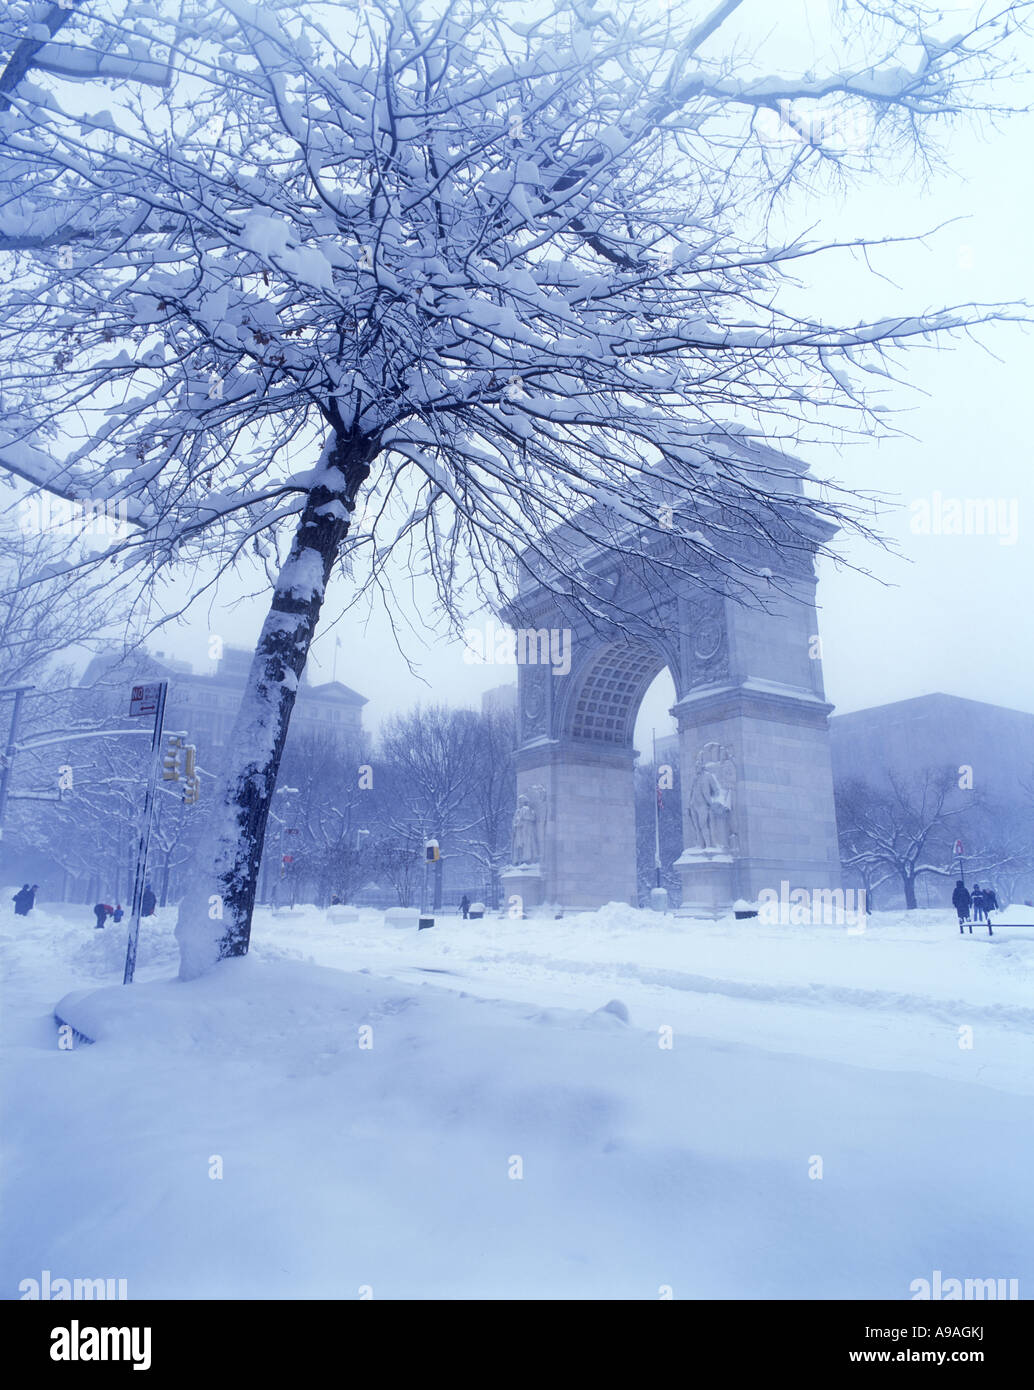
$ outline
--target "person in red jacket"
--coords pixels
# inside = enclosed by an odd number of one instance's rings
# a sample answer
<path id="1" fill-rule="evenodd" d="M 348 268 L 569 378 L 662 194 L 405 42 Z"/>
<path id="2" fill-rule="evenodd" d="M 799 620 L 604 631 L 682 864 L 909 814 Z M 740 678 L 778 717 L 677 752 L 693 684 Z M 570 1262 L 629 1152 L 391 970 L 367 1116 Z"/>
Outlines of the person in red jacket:
<path id="1" fill-rule="evenodd" d="M 99 929 L 105 926 L 107 917 L 113 915 L 114 910 L 111 905 L 103 903 L 97 903 L 93 910 L 97 919 L 95 929 Z"/>

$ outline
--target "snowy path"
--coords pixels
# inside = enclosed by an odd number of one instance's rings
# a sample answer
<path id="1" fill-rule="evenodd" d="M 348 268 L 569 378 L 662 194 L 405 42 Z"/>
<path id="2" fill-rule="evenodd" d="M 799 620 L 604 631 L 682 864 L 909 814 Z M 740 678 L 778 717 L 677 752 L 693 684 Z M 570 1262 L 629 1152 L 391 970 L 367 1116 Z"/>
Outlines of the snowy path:
<path id="1" fill-rule="evenodd" d="M 294 918 L 259 914 L 256 943 L 271 940 L 320 964 L 353 970 L 358 964 L 380 975 L 501 999 L 567 1008 L 596 1008 L 617 995 L 629 1008 L 633 1023 L 654 1031 L 666 1024 L 697 1037 L 727 1042 L 747 1041 L 765 1049 L 892 1070 L 919 1071 L 1034 1096 L 1034 933 L 1010 933 L 1003 923 L 993 944 L 979 936 L 962 940 L 943 914 L 925 914 L 919 927 L 895 917 L 872 932 L 881 963 L 872 969 L 870 944 L 832 929 L 757 928 L 693 926 L 634 913 L 648 925 L 636 939 L 634 927 L 594 940 L 572 923 L 466 923 L 447 917 L 431 933 L 386 933 L 370 913 L 358 926 L 335 926 L 313 912 Z M 627 958 L 625 949 L 654 958 L 664 953 L 715 964 L 712 973 L 696 973 Z M 880 968 L 915 989 L 878 988 Z M 566 954 L 572 931 L 587 957 L 577 961 Z M 991 1002 L 996 991 L 1008 1002 Z"/>
<path id="2" fill-rule="evenodd" d="M 603 914 L 562 923 L 445 924 L 422 934 L 387 929 L 375 913 L 343 926 L 314 911 L 258 919 L 254 952 L 188 987 L 175 982 L 171 917 L 147 925 L 139 985 L 121 988 L 119 935 L 93 933 L 81 910 L 38 916 L 8 936 L 4 989 L 6 1238 L 0 1261 L 0 1290 L 14 1298 L 24 1277 L 127 1277 L 131 1297 L 333 1297 L 566 1297 L 655 1298 L 669 1285 L 676 1297 L 909 1297 L 911 1281 L 932 1276 L 1019 1279 L 1022 1298 L 1034 1287 L 1034 1215 L 1029 1176 L 1034 1140 L 1028 1009 L 1032 942 L 952 943 L 937 922 L 886 923 L 858 941 L 776 928 L 750 936 L 723 924 L 688 934 L 682 925 Z M 60 1052 L 46 1014 L 66 988 L 89 991 L 67 1005 L 98 1045 Z M 596 1010 L 614 996 L 629 1008 L 630 1024 Z M 972 1050 L 958 1048 L 958 1022 L 974 1027 Z"/>

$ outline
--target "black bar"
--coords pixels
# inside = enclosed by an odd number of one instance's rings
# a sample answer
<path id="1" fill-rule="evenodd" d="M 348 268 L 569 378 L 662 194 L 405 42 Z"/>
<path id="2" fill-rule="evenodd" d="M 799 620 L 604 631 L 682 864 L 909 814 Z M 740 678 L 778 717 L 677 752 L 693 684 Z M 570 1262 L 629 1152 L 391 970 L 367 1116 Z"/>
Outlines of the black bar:
<path id="1" fill-rule="evenodd" d="M 317 1372 L 345 1382 L 365 1377 L 394 1381 L 410 1367 L 425 1376 L 437 1360 L 460 1385 L 511 1379 L 526 1364 L 529 1375 L 554 1381 L 561 1366 L 574 1362 L 580 1381 L 595 1368 L 650 1380 L 673 1363 L 683 1383 L 702 1375 L 737 1382 L 743 1372 L 763 1372 L 786 1379 L 804 1371 L 839 1376 L 857 1367 L 879 1373 L 898 1365 L 1004 1372 L 1029 1365 L 1030 1311 L 1023 1301 L 717 1302 L 656 1298 L 624 1302 L 489 1300 L 481 1302 L 363 1299 L 358 1293 L 354 1300 L 285 1302 L 23 1301 L 5 1306 L 5 1363 L 18 1365 L 23 1384 L 49 1372 L 73 1383 L 84 1374 L 149 1376 L 163 1381 L 202 1372 L 206 1386 L 226 1372 L 228 1387 L 254 1372 L 269 1384 L 280 1371 L 292 1371 L 292 1384 L 306 1385 Z M 54 1360 L 50 1351 L 96 1350 L 97 1340 L 86 1329 L 137 1329 L 136 1355 L 142 1364 L 145 1348 L 151 1364 L 134 1375 L 133 1346 L 121 1337 L 116 1344 L 131 1354 L 121 1360 Z M 632 1358 L 620 1371 L 614 1355 Z"/>

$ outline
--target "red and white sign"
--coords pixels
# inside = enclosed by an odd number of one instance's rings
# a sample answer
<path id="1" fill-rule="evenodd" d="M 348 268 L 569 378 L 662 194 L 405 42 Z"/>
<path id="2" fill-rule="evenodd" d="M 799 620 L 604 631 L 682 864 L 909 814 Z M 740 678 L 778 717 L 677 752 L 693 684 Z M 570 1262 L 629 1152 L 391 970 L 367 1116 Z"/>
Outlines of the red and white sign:
<path id="1" fill-rule="evenodd" d="M 964 848 L 961 840 L 957 839 L 954 844 L 953 851 L 953 855 L 956 857 L 961 857 L 964 853 Z"/>
<path id="2" fill-rule="evenodd" d="M 156 714 L 158 709 L 161 689 L 161 683 L 132 686 L 129 713 L 130 717 L 152 715 Z"/>

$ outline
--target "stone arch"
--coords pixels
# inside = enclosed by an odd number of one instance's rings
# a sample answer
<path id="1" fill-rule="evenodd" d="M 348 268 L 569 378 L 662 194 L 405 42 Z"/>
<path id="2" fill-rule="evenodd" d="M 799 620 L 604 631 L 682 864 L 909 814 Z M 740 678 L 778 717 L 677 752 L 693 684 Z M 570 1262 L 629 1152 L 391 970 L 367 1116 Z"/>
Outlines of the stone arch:
<path id="1" fill-rule="evenodd" d="M 773 540 L 770 549 L 746 556 L 750 563 L 780 582 L 768 585 L 763 603 L 751 604 L 702 583 L 691 551 L 682 567 L 668 563 L 654 575 L 641 560 L 623 570 L 612 551 L 599 557 L 600 593 L 620 596 L 620 613 L 591 619 L 553 584 L 525 573 L 518 596 L 502 611 L 508 625 L 538 637 L 523 647 L 540 655 L 518 664 L 518 795 L 525 822 L 532 818 L 538 862 L 514 865 L 502 874 L 506 890 L 526 909 L 548 904 L 574 911 L 613 901 L 636 902 L 633 732 L 642 696 L 664 666 L 672 673 L 682 772 L 683 853 L 676 863 L 682 882 L 682 912 L 692 916 L 718 916 L 740 898 L 752 903 L 764 889 L 832 889 L 840 886 L 826 703 L 818 654 L 814 567 L 807 549 Z M 567 651 L 566 669 L 542 660 L 541 653 Z M 814 518 L 815 540 L 831 535 L 829 523 Z M 593 558 L 580 556 L 581 573 L 592 572 Z"/>

